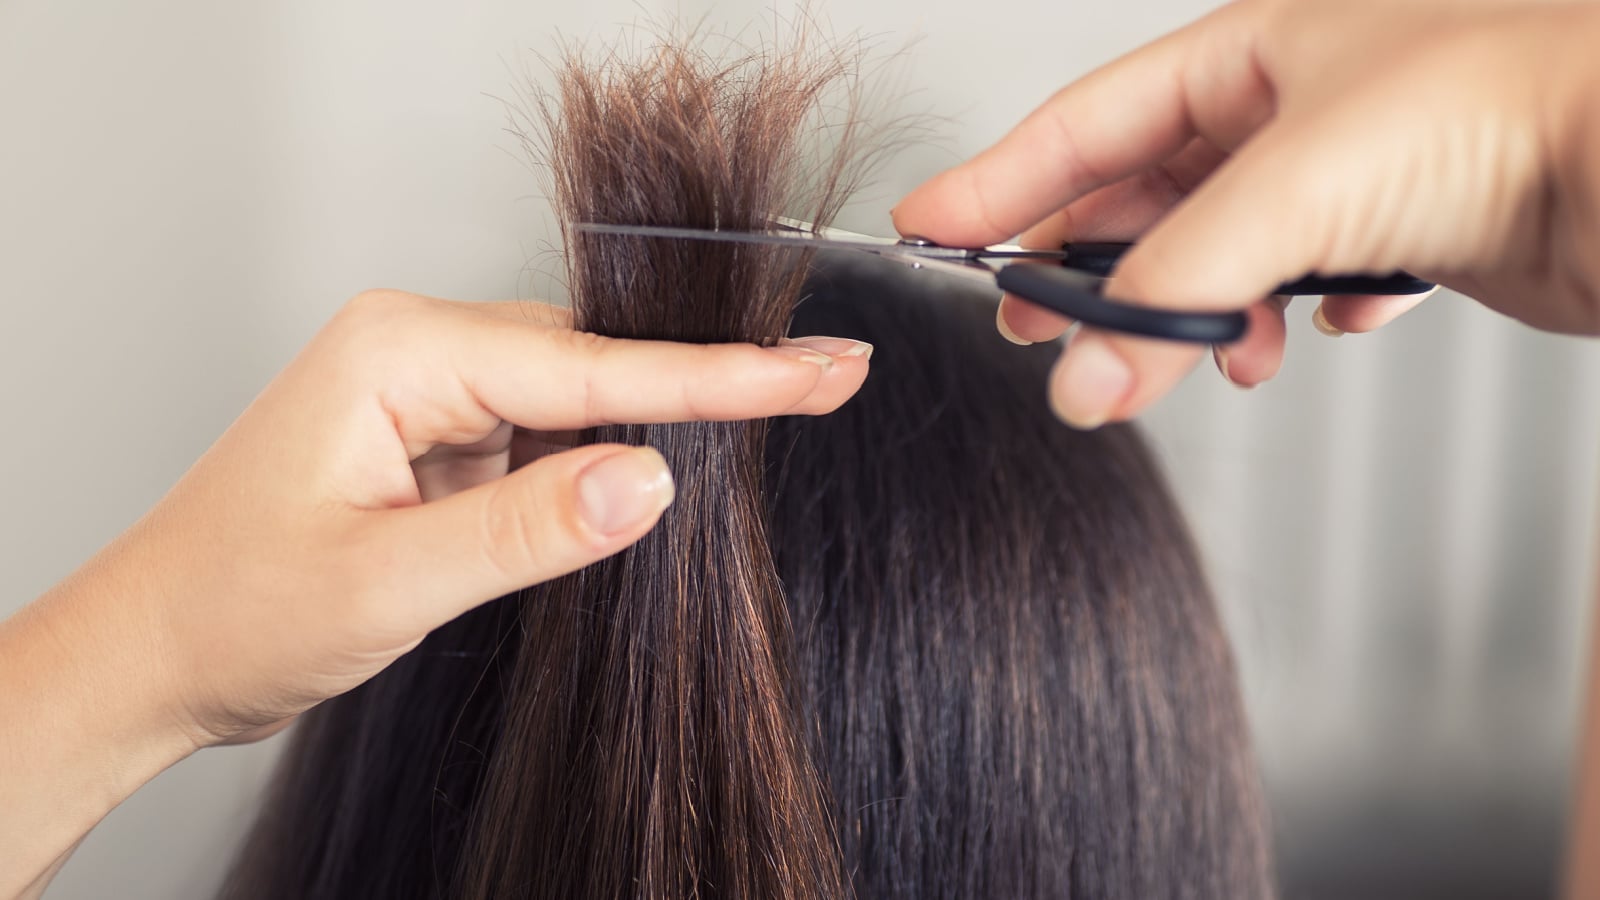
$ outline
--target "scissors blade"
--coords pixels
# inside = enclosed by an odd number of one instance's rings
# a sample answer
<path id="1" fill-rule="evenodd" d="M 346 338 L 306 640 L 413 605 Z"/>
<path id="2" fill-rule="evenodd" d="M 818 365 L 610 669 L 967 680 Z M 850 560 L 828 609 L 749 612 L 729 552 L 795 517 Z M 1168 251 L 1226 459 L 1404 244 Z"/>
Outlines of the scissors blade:
<path id="1" fill-rule="evenodd" d="M 781 218 L 775 224 L 779 230 L 769 232 L 729 231 L 666 226 L 622 225 L 583 222 L 573 226 L 576 231 L 593 234 L 621 235 L 800 247 L 815 249 L 835 249 L 865 252 L 914 268 L 938 272 L 961 279 L 996 288 L 996 270 L 980 260 L 987 250 L 978 251 L 909 242 L 829 229 L 833 233 L 849 237 L 825 237 L 810 229 L 809 224 Z M 1060 252 L 1023 251 L 1019 248 L 1005 247 L 998 254 L 1002 259 L 1033 256 L 1048 259 L 1060 259 Z"/>
<path id="2" fill-rule="evenodd" d="M 851 250 L 874 253 L 904 249 L 896 240 L 863 236 L 847 239 L 826 238 L 809 231 L 795 230 L 761 231 L 714 230 L 667 226 L 621 225 L 583 222 L 573 226 L 576 231 L 589 234 L 622 235 L 673 239 L 799 247 L 815 249 Z M 953 257 L 963 256 L 968 251 L 939 249 L 944 250 Z"/>

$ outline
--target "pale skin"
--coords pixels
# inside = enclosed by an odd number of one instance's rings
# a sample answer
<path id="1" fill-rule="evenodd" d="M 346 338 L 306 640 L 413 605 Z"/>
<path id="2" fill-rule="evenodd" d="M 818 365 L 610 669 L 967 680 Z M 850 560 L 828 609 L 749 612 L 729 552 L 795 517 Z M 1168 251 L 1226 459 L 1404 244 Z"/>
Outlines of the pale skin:
<path id="1" fill-rule="evenodd" d="M 1251 328 L 1245 340 L 1215 352 L 1224 375 L 1241 386 L 1254 386 L 1277 374 L 1284 351 L 1283 301 L 1264 297 L 1276 285 L 1308 273 L 1414 271 L 1540 329 L 1600 335 L 1600 96 L 1600 4 L 1523 0 L 1241 0 L 1064 88 L 991 149 L 919 187 L 893 210 L 898 230 L 955 246 L 980 246 L 1020 235 L 1027 246 L 1054 247 L 1069 239 L 1140 239 L 1105 290 L 1130 301 L 1188 309 L 1249 309 Z M 1204 352 L 1193 347 L 1085 330 L 1075 336 L 1052 376 L 1051 399 L 1062 418 L 1083 428 L 1133 417 L 1171 389 Z M 1317 318 L 1326 333 L 1371 331 L 1415 306 L 1419 299 L 1355 297 L 1324 300 Z M 1067 320 L 1009 298 L 1000 311 L 1001 331 L 1016 340 L 1043 341 L 1063 334 Z"/>
<path id="2" fill-rule="evenodd" d="M 395 292 L 372 292 L 342 311 L 149 515 L 64 582 L 0 627 L 0 898 L 38 895 L 84 833 L 144 782 L 200 747 L 267 735 L 316 703 L 365 681 L 445 621 L 500 594 L 568 572 L 622 549 L 649 530 L 671 499 L 671 476 L 652 451 L 600 445 L 545 454 L 563 433 L 594 424 L 827 413 L 845 401 L 865 378 L 869 347 L 828 337 L 800 345 L 698 347 L 601 339 L 571 331 L 560 312 L 537 304 L 454 304 Z M 1537 328 L 1600 335 L 1600 92 L 1600 5 L 1529 0 L 1243 0 L 1068 86 L 991 150 L 925 184 L 895 208 L 896 227 L 946 244 L 980 246 L 1021 234 L 1030 245 L 1143 236 L 1107 290 L 1128 300 L 1193 309 L 1250 309 L 1251 335 L 1217 354 L 1225 376 L 1245 387 L 1271 378 L 1283 359 L 1283 306 L 1263 294 L 1295 275 L 1407 269 L 1442 282 Z M 1076 335 L 1052 377 L 1051 398 L 1063 419 L 1085 427 L 1138 414 L 1174 385 L 1202 351 L 1085 330 Z M 1374 330 L 1410 308 L 1416 300 L 1344 298 L 1322 304 L 1319 325 L 1333 333 Z M 1009 299 L 1000 308 L 1002 330 L 1019 340 L 1051 340 L 1069 323 Z"/>

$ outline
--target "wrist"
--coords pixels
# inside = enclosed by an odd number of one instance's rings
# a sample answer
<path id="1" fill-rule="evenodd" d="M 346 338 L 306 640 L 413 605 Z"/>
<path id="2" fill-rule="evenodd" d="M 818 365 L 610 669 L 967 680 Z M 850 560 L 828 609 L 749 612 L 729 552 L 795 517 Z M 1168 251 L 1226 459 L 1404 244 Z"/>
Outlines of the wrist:
<path id="1" fill-rule="evenodd" d="M 162 771 L 194 751 L 195 743 L 172 712 L 159 642 L 152 628 L 137 621 L 140 605 L 118 588 L 120 580 L 103 555 L 9 620 L 0 623 L 0 810 L 0 897 L 11 897 L 47 874 L 109 811 Z"/>

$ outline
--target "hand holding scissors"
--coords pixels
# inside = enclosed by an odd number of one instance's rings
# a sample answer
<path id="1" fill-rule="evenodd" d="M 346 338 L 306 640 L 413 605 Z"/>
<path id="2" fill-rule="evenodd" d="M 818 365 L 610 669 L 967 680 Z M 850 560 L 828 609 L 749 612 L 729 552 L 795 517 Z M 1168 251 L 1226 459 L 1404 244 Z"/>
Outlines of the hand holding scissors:
<path id="1" fill-rule="evenodd" d="M 1139 237 L 1104 293 L 1181 311 L 1248 310 L 1250 334 L 1217 356 L 1232 381 L 1251 386 L 1273 377 L 1285 347 L 1280 303 L 1264 300 L 1282 283 L 1310 273 L 1417 272 L 1537 328 L 1600 334 L 1600 115 L 1593 99 L 1600 90 L 1600 6 L 1590 3 L 1454 2 L 1450 0 L 1355 0 L 1321 4 L 1240 0 L 1087 76 L 1057 93 L 999 143 L 910 193 L 894 210 L 896 229 L 952 246 L 985 246 L 1021 233 L 1024 246 L 1053 248 L 1071 240 Z M 1201 356 L 1192 346 L 1139 339 L 1113 330 L 1084 328 L 1052 375 L 1052 400 L 1062 417 L 1082 427 L 1135 416 L 1174 386 Z M 1410 297 L 1329 297 L 1318 323 L 1333 333 L 1374 330 L 1416 304 Z M 1039 309 L 1006 301 L 1001 314 L 1012 330 L 1031 341 L 1056 336 L 1067 324 Z"/>

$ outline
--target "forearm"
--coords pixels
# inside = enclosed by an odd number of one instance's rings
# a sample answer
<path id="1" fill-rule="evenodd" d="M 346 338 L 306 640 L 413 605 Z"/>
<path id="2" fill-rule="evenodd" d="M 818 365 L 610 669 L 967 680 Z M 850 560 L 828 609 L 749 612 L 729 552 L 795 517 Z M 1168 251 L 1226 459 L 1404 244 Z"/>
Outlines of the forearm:
<path id="1" fill-rule="evenodd" d="M 164 707 L 159 643 L 154 623 L 139 621 L 139 608 L 124 589 L 136 587 L 117 577 L 114 549 L 0 626 L 0 898 L 37 897 L 78 843 L 108 812 L 154 776 L 192 751 L 194 744 Z"/>

